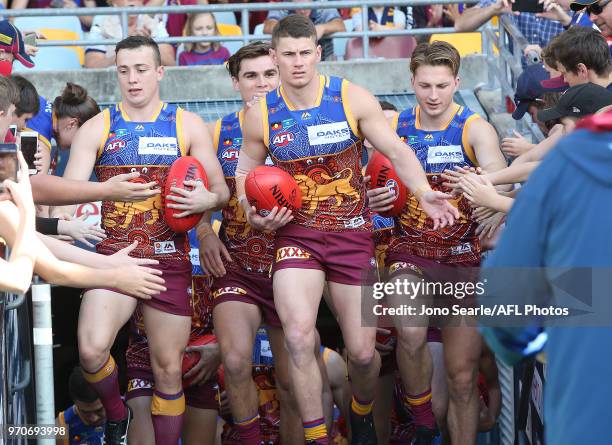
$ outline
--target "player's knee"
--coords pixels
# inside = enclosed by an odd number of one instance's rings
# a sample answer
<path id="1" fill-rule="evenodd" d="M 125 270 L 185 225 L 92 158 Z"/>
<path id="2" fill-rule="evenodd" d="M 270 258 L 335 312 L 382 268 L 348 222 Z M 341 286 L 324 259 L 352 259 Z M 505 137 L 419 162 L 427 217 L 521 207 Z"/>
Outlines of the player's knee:
<path id="1" fill-rule="evenodd" d="M 252 358 L 250 354 L 246 354 L 239 350 L 235 349 L 229 349 L 227 352 L 223 353 L 222 358 L 225 375 L 230 378 L 239 379 L 245 379 L 250 377 L 251 373 L 251 362 Z"/>
<path id="2" fill-rule="evenodd" d="M 163 356 L 155 357 L 151 356 L 151 363 L 155 379 L 156 386 L 161 387 L 174 386 L 178 383 L 180 383 L 182 378 L 181 361 L 179 357 Z"/>
<path id="3" fill-rule="evenodd" d="M 366 347 L 364 344 L 364 347 L 356 348 L 348 351 L 348 356 L 349 360 L 353 366 L 360 367 L 367 367 L 371 365 L 374 361 L 376 356 L 376 352 L 374 346 L 370 347 Z"/>
<path id="4" fill-rule="evenodd" d="M 448 386 L 449 396 L 452 400 L 467 403 L 475 392 L 476 384 L 476 378 L 473 370 L 466 368 L 449 372 L 448 373 Z"/>
<path id="5" fill-rule="evenodd" d="M 311 330 L 303 329 L 299 327 L 293 327 L 285 330 L 285 341 L 288 350 L 294 361 L 298 362 L 302 360 L 311 359 L 308 361 L 312 361 L 316 339 L 313 331 Z M 297 363 L 299 367 L 301 365 Z"/>
<path id="6" fill-rule="evenodd" d="M 397 347 L 410 356 L 415 356 L 425 350 L 426 346 L 426 335 L 423 334 L 422 328 L 402 328 L 398 333 Z"/>
<path id="7" fill-rule="evenodd" d="M 96 338 L 91 336 L 83 337 L 79 336 L 79 359 L 85 370 L 90 371 L 100 368 L 108 357 L 110 349 L 106 343 L 95 339 Z"/>

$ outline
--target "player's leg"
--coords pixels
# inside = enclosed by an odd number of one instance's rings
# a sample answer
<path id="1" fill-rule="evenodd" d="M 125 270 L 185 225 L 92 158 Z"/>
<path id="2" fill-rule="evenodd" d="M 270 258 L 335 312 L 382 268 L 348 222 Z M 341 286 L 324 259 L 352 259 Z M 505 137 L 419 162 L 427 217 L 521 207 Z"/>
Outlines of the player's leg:
<path id="1" fill-rule="evenodd" d="M 259 309 L 256 305 L 239 301 L 225 301 L 215 305 L 213 312 L 213 320 L 215 328 L 215 333 L 219 342 L 224 370 L 226 391 L 235 425 L 240 433 L 241 439 L 245 445 L 259 444 L 260 437 L 257 390 L 252 378 L 253 346 L 257 330 L 261 323 L 261 314 Z"/>
<path id="2" fill-rule="evenodd" d="M 376 397 L 373 409 L 374 420 L 378 444 L 385 445 L 389 443 L 391 428 L 390 420 L 392 408 L 395 382 L 395 373 L 392 372 L 381 376 L 377 379 L 376 390 Z"/>
<path id="3" fill-rule="evenodd" d="M 356 436 L 363 436 L 364 443 L 368 443 L 373 433 L 374 425 L 371 413 L 375 394 L 375 387 L 372 383 L 378 378 L 381 363 L 379 355 L 375 348 L 376 327 L 363 327 L 361 316 L 361 287 L 330 281 L 329 286 L 331 301 L 337 312 L 337 320 L 341 329 L 348 356 L 348 367 L 352 390 L 352 398 L 350 412 L 352 433 L 354 442 Z"/>
<path id="4" fill-rule="evenodd" d="M 146 396 L 130 397 L 128 396 L 127 404 L 132 410 L 134 416 L 129 428 L 128 439 L 128 443 L 131 445 L 155 445 L 155 438 L 151 414 L 151 402 L 153 390 L 149 389 L 150 395 Z"/>
<path id="5" fill-rule="evenodd" d="M 110 354 L 110 350 L 114 342 L 117 333 L 130 317 L 136 307 L 137 299 L 108 290 L 96 289 L 87 291 L 82 299 L 79 316 L 78 331 L 79 356 L 85 379 L 93 386 L 105 408 L 107 417 L 107 423 L 121 421 L 127 418 L 128 414 L 119 391 L 118 370 L 114 360 Z"/>
<path id="6" fill-rule="evenodd" d="M 449 401 L 447 422 L 452 444 L 465 445 L 475 444 L 479 414 L 479 400 L 477 386 L 478 365 L 481 351 L 482 340 L 480 335 L 475 327 L 460 326 L 458 327 L 449 327 L 442 330 L 444 349 L 444 355 L 447 374 Z"/>
<path id="7" fill-rule="evenodd" d="M 288 365 L 288 372 L 293 391 L 304 427 L 304 432 L 307 440 L 318 441 L 322 443 L 327 443 L 327 434 L 324 421 L 321 396 L 322 392 L 322 384 L 320 370 L 316 360 L 314 350 L 316 342 L 315 326 L 317 314 L 325 280 L 323 271 L 316 269 L 287 268 L 275 271 L 273 281 L 275 306 L 282 324 L 289 356 Z"/>
<path id="8" fill-rule="evenodd" d="M 295 400 L 290 389 L 288 362 L 289 361 L 288 352 L 285 346 L 285 340 L 282 328 L 279 327 L 267 326 L 267 330 L 274 359 L 276 387 L 280 405 L 281 420 L 280 423 L 280 437 L 282 443 L 301 443 L 304 439 L 304 433 Z"/>
<path id="9" fill-rule="evenodd" d="M 442 438 L 446 439 L 448 444 L 448 434 L 446 421 L 448 406 L 448 393 L 446 377 L 446 369 L 444 363 L 444 352 L 442 343 L 438 341 L 432 341 L 428 338 L 428 347 L 432 356 L 433 374 L 431 383 L 432 399 L 432 409 Z"/>
<path id="10" fill-rule="evenodd" d="M 188 406 L 186 410 L 182 439 L 182 444 L 187 445 L 214 445 L 216 436 L 217 420 L 218 411 L 210 409 L 202 409 Z"/>
<path id="11" fill-rule="evenodd" d="M 155 437 L 157 445 L 176 444 L 180 438 L 185 408 L 185 400 L 182 387 L 182 358 L 189 337 L 191 322 L 191 317 L 171 314 L 160 310 L 148 305 L 143 305 L 143 312 L 144 320 L 150 351 L 151 366 L 155 379 L 155 389 L 152 400 L 151 407 Z"/>

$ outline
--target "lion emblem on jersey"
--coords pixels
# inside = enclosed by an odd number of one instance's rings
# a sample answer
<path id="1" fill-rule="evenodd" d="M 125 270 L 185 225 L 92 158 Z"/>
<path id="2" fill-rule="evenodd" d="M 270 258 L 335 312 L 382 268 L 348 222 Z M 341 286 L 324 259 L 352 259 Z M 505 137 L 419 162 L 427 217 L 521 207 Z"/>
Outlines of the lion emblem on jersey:
<path id="1" fill-rule="evenodd" d="M 302 192 L 305 203 L 309 203 L 306 213 L 313 214 L 320 204 L 334 198 L 335 202 L 332 207 L 340 207 L 344 201 L 358 200 L 360 196 L 357 190 L 350 184 L 353 177 L 353 172 L 351 168 L 346 168 L 332 176 L 322 173 L 319 178 L 328 182 L 324 183 L 320 183 L 308 176 L 303 174 L 299 174 L 294 176 Z"/>

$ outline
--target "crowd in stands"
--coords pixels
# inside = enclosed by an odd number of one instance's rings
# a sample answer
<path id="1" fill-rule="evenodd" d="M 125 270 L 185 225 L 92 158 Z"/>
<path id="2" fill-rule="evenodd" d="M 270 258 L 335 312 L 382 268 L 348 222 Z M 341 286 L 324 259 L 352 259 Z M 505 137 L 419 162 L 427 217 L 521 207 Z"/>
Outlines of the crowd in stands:
<path id="1" fill-rule="evenodd" d="M 333 34 L 350 28 L 360 30 L 365 22 L 370 30 L 453 27 L 459 32 L 474 31 L 494 17 L 508 14 L 529 42 L 524 54 L 535 52 L 538 60 L 524 60 L 525 69 L 517 81 L 512 117 L 517 120 L 529 118 L 539 127 L 544 136 L 543 141 L 531 141 L 520 133 L 500 138 L 500 147 L 510 165 L 494 172 L 475 167 L 444 172 L 445 185 L 458 194 L 465 196 L 476 210 L 476 220 L 483 223 L 479 232 L 485 245 L 493 246 L 522 188 L 516 185 L 528 183 L 530 176 L 563 139 L 575 131 L 578 120 L 612 109 L 612 7 L 609 0 L 544 0 L 542 13 L 513 13 L 511 0 L 482 0 L 476 6 L 440 5 L 339 10 L 331 8 L 286 10 L 270 10 L 266 16 L 252 14 L 251 26 L 260 25 L 261 34 L 270 34 L 279 21 L 291 14 L 303 15 L 313 21 L 321 47 L 323 60 L 334 60 Z M 140 264 L 121 260 L 112 268 L 92 264 L 74 269 L 69 254 L 57 253 L 57 239 L 77 241 L 90 246 L 106 237 L 101 229 L 67 215 L 51 219 L 45 209 L 42 189 L 34 202 L 29 176 L 21 174 L 19 178 L 7 176 L 3 163 L 0 167 L 2 191 L 0 195 L 0 235 L 11 247 L 10 258 L 0 261 L 0 290 L 22 293 L 28 289 L 33 271 L 38 261 L 30 252 L 44 250 L 46 257 L 39 273 L 52 282 L 77 287 L 91 287 L 94 275 L 99 286 L 109 279 L 116 288 L 137 292 L 136 286 L 145 287 L 154 281 Z M 57 98 L 42 98 L 29 80 L 11 73 L 15 61 L 27 68 L 36 66 L 38 48 L 26 43 L 25 36 L 37 30 L 18 28 L 7 19 L 0 23 L 0 137 L 13 140 L 8 126 L 15 125 L 18 132 L 32 130 L 39 132 L 39 151 L 36 164 L 41 175 L 53 174 L 57 149 L 69 149 L 78 129 L 101 111 L 96 102 L 82 87 L 69 83 Z M 213 13 L 129 16 L 127 35 L 157 38 L 172 36 L 223 36 L 220 25 L 227 24 Z M 61 413 L 58 422 L 76 429 L 83 436 L 100 437 L 105 415 L 101 404 L 78 369 L 70 376 L 70 392 L 74 405 Z M 235 51 L 222 42 L 196 42 L 178 46 L 159 44 L 161 63 L 166 66 L 224 65 Z M 120 40 L 123 35 L 119 16 L 97 15 L 93 17 L 79 17 L 81 29 L 90 40 Z M 58 8 L 105 7 L 104 2 L 91 0 L 13 0 L 7 5 L 7 9 L 51 7 Z M 115 46 L 94 44 L 85 47 L 84 68 L 103 68 L 115 66 Z M 110 0 L 115 7 L 172 4 L 190 5 L 203 2 L 184 0 Z M 105 197 L 134 193 L 126 176 L 101 186 Z M 340 396 L 332 396 L 330 406 L 336 406 L 337 412 L 328 416 L 336 422 L 346 408 L 341 389 L 344 375 L 337 379 L 330 379 L 328 390 L 339 388 Z M 400 385 L 388 397 L 401 400 L 393 412 L 391 425 L 401 425 L 401 402 L 404 398 Z M 481 416 L 487 426 L 498 414 L 493 407 L 489 413 L 483 403 Z M 497 380 L 484 373 L 490 387 L 496 390 Z M 18 159 L 22 171 L 29 171 L 21 154 Z M 342 371 L 346 362 L 336 353 L 331 360 L 340 361 Z M 36 230 L 59 238 L 36 237 Z M 328 363 L 329 375 L 339 373 Z M 337 435 L 343 435 L 342 425 L 336 425 Z M 385 344 L 376 345 L 385 353 Z"/>

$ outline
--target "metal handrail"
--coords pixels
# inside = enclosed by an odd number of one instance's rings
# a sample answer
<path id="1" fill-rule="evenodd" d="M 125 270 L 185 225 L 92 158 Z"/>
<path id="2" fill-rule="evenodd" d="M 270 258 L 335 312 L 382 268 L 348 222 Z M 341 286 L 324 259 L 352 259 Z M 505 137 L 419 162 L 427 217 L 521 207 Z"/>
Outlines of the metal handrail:
<path id="1" fill-rule="evenodd" d="M 9 10 L 6 15 L 13 17 L 46 17 L 69 16 L 115 15 L 121 15 L 122 33 L 125 38 L 128 27 L 128 16 L 138 14 L 178 14 L 204 12 L 241 12 L 242 36 L 180 37 L 156 39 L 158 43 L 178 44 L 182 43 L 203 42 L 241 41 L 245 44 L 253 40 L 267 40 L 270 36 L 255 35 L 249 34 L 249 12 L 254 11 L 309 9 L 337 9 L 357 7 L 363 8 L 381 6 L 424 6 L 432 4 L 430 0 L 341 0 L 330 2 L 314 2 L 300 3 L 298 8 L 294 2 L 199 5 L 148 6 L 138 7 L 71 8 L 54 8 Z M 362 31 L 334 33 L 333 37 L 344 38 L 361 37 L 363 41 L 363 52 L 366 59 L 369 54 L 369 37 L 375 37 L 410 35 L 426 35 L 436 33 L 450 33 L 455 32 L 454 28 L 429 28 L 405 30 L 373 31 L 368 30 L 366 14 L 362 14 Z M 119 41 L 110 40 L 90 40 L 39 42 L 39 46 L 43 47 L 52 46 L 79 46 L 114 45 Z M 436 0 L 436 4 L 458 4 L 458 0 Z M 476 4 L 479 0 L 467 0 L 460 3 Z"/>

